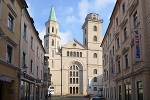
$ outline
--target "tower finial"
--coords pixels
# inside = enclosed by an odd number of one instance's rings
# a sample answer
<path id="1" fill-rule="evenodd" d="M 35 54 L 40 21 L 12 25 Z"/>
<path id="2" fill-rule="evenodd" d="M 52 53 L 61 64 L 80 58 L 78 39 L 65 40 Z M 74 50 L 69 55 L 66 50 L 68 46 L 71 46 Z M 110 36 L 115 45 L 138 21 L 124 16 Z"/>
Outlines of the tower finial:
<path id="1" fill-rule="evenodd" d="M 52 4 L 50 13 L 48 21 L 49 20 L 57 21 L 54 8 L 54 5 Z"/>

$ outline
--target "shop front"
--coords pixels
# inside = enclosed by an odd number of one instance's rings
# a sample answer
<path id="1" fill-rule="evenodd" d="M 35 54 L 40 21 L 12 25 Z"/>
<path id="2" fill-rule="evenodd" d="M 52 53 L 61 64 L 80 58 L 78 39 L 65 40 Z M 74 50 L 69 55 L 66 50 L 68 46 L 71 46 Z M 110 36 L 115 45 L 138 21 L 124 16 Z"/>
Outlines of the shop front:
<path id="1" fill-rule="evenodd" d="M 32 77 L 26 74 L 26 76 L 25 74 L 23 78 L 21 78 L 21 89 L 20 87 L 21 91 L 21 100 L 35 100 L 34 97 L 34 90 L 35 82 L 34 84 L 35 79 Z"/>

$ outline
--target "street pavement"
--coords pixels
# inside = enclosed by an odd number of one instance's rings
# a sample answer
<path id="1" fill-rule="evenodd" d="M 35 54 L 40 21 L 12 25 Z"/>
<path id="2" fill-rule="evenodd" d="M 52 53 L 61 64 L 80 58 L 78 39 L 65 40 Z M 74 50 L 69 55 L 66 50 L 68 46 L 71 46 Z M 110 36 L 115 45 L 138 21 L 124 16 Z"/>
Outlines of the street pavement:
<path id="1" fill-rule="evenodd" d="M 50 99 L 47 100 L 90 100 L 87 98 L 82 97 L 84 96 L 67 96 L 65 97 L 53 97 Z"/>

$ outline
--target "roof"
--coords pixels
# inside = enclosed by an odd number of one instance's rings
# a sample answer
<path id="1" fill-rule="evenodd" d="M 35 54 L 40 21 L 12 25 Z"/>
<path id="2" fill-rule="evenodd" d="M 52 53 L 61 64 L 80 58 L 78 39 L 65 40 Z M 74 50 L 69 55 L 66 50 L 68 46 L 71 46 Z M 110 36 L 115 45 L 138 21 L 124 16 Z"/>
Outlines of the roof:
<path id="1" fill-rule="evenodd" d="M 50 13 L 49 18 L 48 20 L 57 21 L 55 13 L 54 6 L 52 4 Z"/>

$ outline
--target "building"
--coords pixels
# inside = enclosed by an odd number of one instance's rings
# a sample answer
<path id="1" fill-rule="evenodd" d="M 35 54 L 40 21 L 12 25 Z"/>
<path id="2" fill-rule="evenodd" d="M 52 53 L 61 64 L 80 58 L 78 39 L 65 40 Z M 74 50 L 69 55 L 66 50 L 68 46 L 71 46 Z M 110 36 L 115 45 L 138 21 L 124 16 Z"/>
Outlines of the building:
<path id="1" fill-rule="evenodd" d="M 97 14 L 92 13 L 88 14 L 86 18 L 85 17 L 85 22 L 82 27 L 83 31 L 83 44 L 79 43 L 76 39 L 74 39 L 68 43 L 62 46 L 60 46 L 60 41 L 61 37 L 59 35 L 59 24 L 57 21 L 54 9 L 54 5 L 53 7 L 52 5 L 50 15 L 48 20 L 46 23 L 46 34 L 44 37 L 44 47 L 46 52 L 45 56 L 49 56 L 49 63 L 50 71 L 52 75 L 51 80 L 51 85 L 49 88 L 52 94 L 55 95 L 84 95 L 88 93 L 93 94 L 98 94 L 99 91 L 102 86 L 102 51 L 100 46 L 102 39 L 102 23 L 103 21 L 99 19 L 99 15 Z"/>
<path id="2" fill-rule="evenodd" d="M 42 44 L 42 40 L 39 38 L 39 34 L 34 25 L 34 21 L 33 18 L 31 18 L 27 10 L 27 6 L 26 6 L 22 9 L 21 16 L 21 28 L 20 45 L 20 70 L 21 68 L 20 75 L 20 82 L 21 80 L 20 87 L 20 98 L 24 100 L 39 100 L 44 99 L 45 95 L 44 94 L 44 87 L 43 83 L 44 83 L 43 79 L 44 67 L 45 69 L 46 65 L 44 65 L 44 58 L 45 50 Z M 47 69 L 48 71 L 48 68 Z"/>
<path id="3" fill-rule="evenodd" d="M 0 100 L 11 100 L 13 97 L 13 100 L 18 100 L 19 98 L 19 74 L 20 68 L 19 61 L 20 43 L 20 31 L 21 15 L 22 9 L 25 4 L 22 0 L 0 0 Z"/>
<path id="4" fill-rule="evenodd" d="M 149 39 L 150 31 L 149 33 L 150 25 L 150 1 L 148 0 L 117 0 L 111 16 L 109 25 L 106 32 L 102 42 L 101 46 L 103 49 L 103 82 L 103 92 L 105 97 L 112 100 L 149 100 L 150 96 L 150 90 L 148 87 L 150 86 L 150 82 L 149 51 Z"/>

